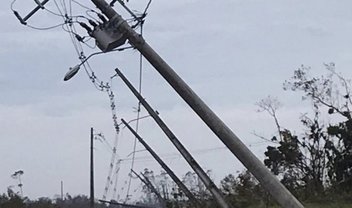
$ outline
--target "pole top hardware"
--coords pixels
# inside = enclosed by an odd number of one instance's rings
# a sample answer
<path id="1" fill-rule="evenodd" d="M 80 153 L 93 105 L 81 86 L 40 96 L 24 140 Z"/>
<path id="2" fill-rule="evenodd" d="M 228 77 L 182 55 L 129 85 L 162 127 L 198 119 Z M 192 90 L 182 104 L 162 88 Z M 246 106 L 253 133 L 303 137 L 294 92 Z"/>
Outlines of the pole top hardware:
<path id="1" fill-rule="evenodd" d="M 95 27 L 91 33 L 91 35 L 96 41 L 97 46 L 104 52 L 108 52 L 122 45 L 126 42 L 127 38 L 125 34 L 120 32 L 119 27 L 123 22 L 124 21 L 118 21 L 118 19 L 117 18 L 113 18 L 108 21 Z"/>
<path id="2" fill-rule="evenodd" d="M 15 15 L 20 22 L 21 24 L 26 25 L 27 25 L 27 22 L 26 21 L 32 16 L 40 9 L 44 9 L 44 5 L 50 0 L 45 0 L 41 2 L 38 0 L 34 0 L 37 5 L 37 7 L 36 7 L 27 15 L 26 15 L 23 19 L 17 11 L 13 11 Z"/>

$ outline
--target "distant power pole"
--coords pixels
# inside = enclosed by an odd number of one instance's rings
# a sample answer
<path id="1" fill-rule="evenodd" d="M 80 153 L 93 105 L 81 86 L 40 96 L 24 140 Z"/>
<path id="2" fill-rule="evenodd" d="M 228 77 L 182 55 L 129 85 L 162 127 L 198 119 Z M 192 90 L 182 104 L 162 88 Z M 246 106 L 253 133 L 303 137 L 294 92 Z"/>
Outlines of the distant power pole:
<path id="1" fill-rule="evenodd" d="M 131 28 L 131 26 L 104 0 L 91 0 L 104 14 L 111 21 L 116 25 L 118 31 L 126 36 L 130 44 L 134 46 L 154 67 L 160 74 L 174 89 L 208 126 L 227 147 L 258 180 L 261 184 L 282 207 L 289 208 L 302 208 L 304 207 L 280 182 L 264 165 L 245 145 L 232 131 L 204 102 L 160 56 L 144 39 L 144 38 Z"/>
<path id="2" fill-rule="evenodd" d="M 91 128 L 90 139 L 90 208 L 94 208 L 94 157 L 93 152 L 94 148 L 93 145 L 94 135 L 93 128 Z"/>
<path id="3" fill-rule="evenodd" d="M 63 181 L 61 181 L 61 200 L 65 199 L 64 198 L 63 193 Z"/>

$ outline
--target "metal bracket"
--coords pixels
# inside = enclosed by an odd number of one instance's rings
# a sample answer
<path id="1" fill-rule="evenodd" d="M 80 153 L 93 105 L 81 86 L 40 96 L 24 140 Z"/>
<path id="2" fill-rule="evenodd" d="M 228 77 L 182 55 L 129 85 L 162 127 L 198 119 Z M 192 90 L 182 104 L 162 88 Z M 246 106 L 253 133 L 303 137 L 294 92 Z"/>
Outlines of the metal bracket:
<path id="1" fill-rule="evenodd" d="M 50 0 L 45 0 L 42 2 L 41 2 L 38 0 L 34 0 L 37 5 L 37 7 L 36 7 L 27 15 L 26 15 L 23 19 L 17 11 L 14 11 L 15 16 L 17 17 L 21 24 L 26 25 L 27 23 L 26 21 L 32 16 L 40 9 L 44 9 L 44 5 Z"/>

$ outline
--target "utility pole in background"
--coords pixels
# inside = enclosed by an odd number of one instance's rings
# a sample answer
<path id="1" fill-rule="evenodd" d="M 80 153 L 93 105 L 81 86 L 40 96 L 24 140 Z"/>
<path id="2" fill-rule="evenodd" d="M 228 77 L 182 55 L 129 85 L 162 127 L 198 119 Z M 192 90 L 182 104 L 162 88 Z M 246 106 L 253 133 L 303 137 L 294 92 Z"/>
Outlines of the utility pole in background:
<path id="1" fill-rule="evenodd" d="M 155 159 L 162 167 L 183 192 L 194 205 L 198 207 L 200 205 L 196 198 L 194 196 L 190 191 L 185 185 L 176 175 L 163 161 L 154 151 L 142 138 L 124 119 L 121 119 L 123 123 L 133 134 L 139 141 L 150 153 Z"/>
<path id="2" fill-rule="evenodd" d="M 61 200 L 64 200 L 63 191 L 63 181 L 61 181 Z"/>
<path id="3" fill-rule="evenodd" d="M 244 165 L 258 180 L 261 184 L 283 208 L 302 208 L 304 207 L 280 182 L 264 165 L 245 145 L 232 131 L 201 99 L 177 74 L 146 42 L 141 35 L 134 31 L 124 19 L 104 0 L 91 0 L 109 19 L 111 21 L 115 22 L 116 29 L 128 39 L 131 45 L 140 51 L 143 55 L 154 67 L 161 75 L 188 104 L 208 126 L 228 148 Z"/>
<path id="4" fill-rule="evenodd" d="M 93 128 L 91 128 L 90 135 L 90 208 L 94 208 L 94 157 L 93 153 L 94 147 L 93 148 L 94 140 L 94 132 Z"/>

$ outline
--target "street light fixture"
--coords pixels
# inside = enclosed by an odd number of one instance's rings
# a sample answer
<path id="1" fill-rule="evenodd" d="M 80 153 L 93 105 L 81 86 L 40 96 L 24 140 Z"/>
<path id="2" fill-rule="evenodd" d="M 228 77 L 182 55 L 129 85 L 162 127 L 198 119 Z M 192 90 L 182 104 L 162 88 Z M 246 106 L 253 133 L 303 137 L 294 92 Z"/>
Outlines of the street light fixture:
<path id="1" fill-rule="evenodd" d="M 97 55 L 102 53 L 104 52 L 95 52 L 97 53 L 92 53 L 92 54 L 85 58 L 84 56 L 82 57 L 80 57 L 81 63 L 73 67 L 70 67 L 68 72 L 66 73 L 64 77 L 64 81 L 66 81 L 70 80 L 73 76 L 77 74 L 79 70 L 81 65 L 83 65 L 87 60 L 88 62 L 88 59 L 95 55 Z"/>
<path id="2" fill-rule="evenodd" d="M 96 52 L 91 54 L 87 57 L 85 58 L 86 57 L 79 58 L 81 59 L 81 63 L 73 67 L 70 67 L 68 72 L 66 73 L 64 77 L 64 81 L 68 81 L 69 80 L 79 72 L 80 66 L 81 66 L 93 56 L 101 54 L 106 53 L 117 51 L 124 51 L 122 50 L 133 48 L 132 46 L 127 46 L 129 47 L 125 47 L 114 49 L 110 51 L 105 52 L 101 51 L 102 52 Z"/>
<path id="3" fill-rule="evenodd" d="M 66 73 L 64 77 L 64 81 L 68 81 L 70 79 L 75 75 L 77 74 L 80 68 L 80 65 L 82 64 L 78 65 L 77 65 L 73 67 L 70 67 L 68 72 Z"/>

